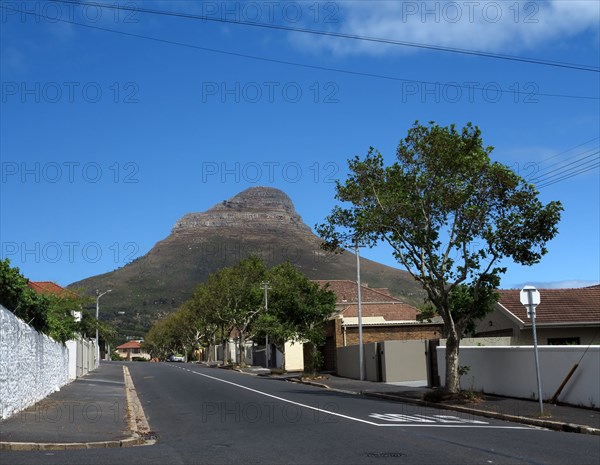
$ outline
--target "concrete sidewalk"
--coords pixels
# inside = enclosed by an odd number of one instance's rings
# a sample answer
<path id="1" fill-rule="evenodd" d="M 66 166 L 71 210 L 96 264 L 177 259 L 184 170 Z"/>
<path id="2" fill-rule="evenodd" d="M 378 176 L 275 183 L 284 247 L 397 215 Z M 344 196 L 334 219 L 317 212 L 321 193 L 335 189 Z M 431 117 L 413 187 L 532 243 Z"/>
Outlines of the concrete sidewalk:
<path id="1" fill-rule="evenodd" d="M 305 383 L 339 391 L 392 400 L 407 402 L 419 405 L 452 410 L 543 427 L 556 430 L 600 435 L 600 410 L 596 409 L 581 408 L 567 405 L 556 405 L 544 403 L 544 417 L 539 417 L 539 405 L 538 401 L 511 398 L 489 395 L 483 395 L 482 399 L 475 402 L 446 401 L 442 402 L 427 402 L 423 400 L 423 395 L 433 390 L 426 387 L 403 386 L 396 384 L 389 384 L 343 378 L 332 375 L 327 375 L 327 379 L 314 381 L 301 381 Z M 299 376 L 291 377 L 287 375 L 286 380 L 299 382 Z"/>
<path id="2" fill-rule="evenodd" d="M 65 386 L 36 404 L 0 422 L 0 449 L 21 450 L 48 450 L 86 448 L 125 447 L 142 444 L 145 439 L 139 435 L 130 419 L 144 413 L 133 405 L 126 388 L 134 389 L 125 382 L 123 363 L 106 362 L 101 364 L 97 370 Z"/>

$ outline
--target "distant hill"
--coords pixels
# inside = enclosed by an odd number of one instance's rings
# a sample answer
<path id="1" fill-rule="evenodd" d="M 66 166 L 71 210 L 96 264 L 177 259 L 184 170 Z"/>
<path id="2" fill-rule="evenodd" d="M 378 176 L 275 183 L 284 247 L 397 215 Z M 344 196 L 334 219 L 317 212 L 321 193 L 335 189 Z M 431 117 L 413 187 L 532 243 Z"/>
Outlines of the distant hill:
<path id="1" fill-rule="evenodd" d="M 335 255 L 320 250 L 321 241 L 303 221 L 297 213 L 291 200 L 284 192 L 274 188 L 252 187 L 204 212 L 187 214 L 175 224 L 170 235 L 158 243 L 145 255 L 117 270 L 73 283 L 68 287 L 83 288 L 91 294 L 97 289 L 113 289 L 102 298 L 101 318 L 118 327 L 123 335 L 140 336 L 159 318 L 177 309 L 210 274 L 223 267 L 232 265 L 253 253 L 262 256 L 268 267 L 289 260 L 312 280 L 356 279 L 356 259 L 354 254 L 347 252 Z M 423 300 L 423 291 L 407 272 L 361 258 L 361 279 L 371 287 L 388 288 L 391 293 L 409 303 L 419 305 Z"/>

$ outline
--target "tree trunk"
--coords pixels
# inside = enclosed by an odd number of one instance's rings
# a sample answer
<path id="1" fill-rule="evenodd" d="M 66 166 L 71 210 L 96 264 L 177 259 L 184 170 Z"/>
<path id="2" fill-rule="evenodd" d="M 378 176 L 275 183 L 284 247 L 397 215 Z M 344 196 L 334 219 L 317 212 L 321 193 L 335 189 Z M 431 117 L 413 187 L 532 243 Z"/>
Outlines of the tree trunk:
<path id="1" fill-rule="evenodd" d="M 209 343 L 208 348 L 207 360 L 206 361 L 210 363 L 211 362 L 213 361 L 213 349 L 214 347 L 212 343 Z"/>
<path id="2" fill-rule="evenodd" d="M 188 351 L 185 345 L 182 345 L 181 347 L 183 355 L 184 355 L 184 362 L 187 363 L 188 361 Z"/>
<path id="3" fill-rule="evenodd" d="M 285 373 L 286 355 L 285 350 L 285 343 L 281 349 L 282 357 L 282 362 L 281 367 L 282 373 Z"/>
<path id="4" fill-rule="evenodd" d="M 317 372 L 317 346 L 314 342 L 310 344 L 312 344 L 311 351 L 311 371 L 313 376 L 316 376 Z"/>
<path id="5" fill-rule="evenodd" d="M 460 389 L 459 362 L 459 347 L 460 341 L 456 332 L 453 328 L 447 336 L 446 347 L 446 377 L 445 386 L 446 390 L 452 393 L 458 393 Z"/>
<path id="6" fill-rule="evenodd" d="M 246 366 L 246 359 L 245 346 L 246 340 L 245 335 L 245 331 L 239 331 L 239 339 L 238 343 L 239 357 L 239 364 L 242 368 Z"/>
<path id="7" fill-rule="evenodd" d="M 222 365 L 226 365 L 227 364 L 228 340 L 226 339 L 224 339 L 222 344 L 223 346 L 223 356 Z"/>

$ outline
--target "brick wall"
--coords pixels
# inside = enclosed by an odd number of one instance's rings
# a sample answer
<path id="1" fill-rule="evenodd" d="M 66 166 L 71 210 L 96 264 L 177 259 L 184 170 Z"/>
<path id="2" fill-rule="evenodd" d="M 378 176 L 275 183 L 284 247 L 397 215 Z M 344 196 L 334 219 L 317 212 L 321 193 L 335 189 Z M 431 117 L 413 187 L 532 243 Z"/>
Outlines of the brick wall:
<path id="1" fill-rule="evenodd" d="M 363 326 L 363 344 L 369 343 L 396 340 L 420 340 L 437 339 L 442 337 L 442 324 L 438 325 L 422 325 L 400 326 Z M 353 345 L 358 344 L 358 327 L 348 327 L 346 330 L 346 345 Z M 336 341 L 337 348 L 344 346 L 343 336 Z"/>

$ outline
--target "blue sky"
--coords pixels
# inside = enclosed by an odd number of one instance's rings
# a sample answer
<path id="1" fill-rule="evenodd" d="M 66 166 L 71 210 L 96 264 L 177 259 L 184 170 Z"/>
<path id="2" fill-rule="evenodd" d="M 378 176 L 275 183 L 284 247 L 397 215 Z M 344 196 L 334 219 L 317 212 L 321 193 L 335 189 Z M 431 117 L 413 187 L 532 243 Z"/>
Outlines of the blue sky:
<path id="1" fill-rule="evenodd" d="M 1 189 L 0 236 L 2 258 L 8 257 L 31 280 L 51 280 L 63 285 L 122 266 L 168 235 L 173 224 L 186 213 L 205 210 L 250 186 L 265 185 L 285 190 L 308 226 L 321 222 L 335 205 L 333 180 L 346 178 L 348 158 L 364 154 L 373 145 L 392 163 L 397 144 L 415 120 L 462 125 L 470 121 L 482 128 L 485 144 L 494 146 L 493 159 L 508 164 L 529 180 L 537 178 L 542 201 L 561 200 L 565 208 L 559 234 L 540 264 L 526 268 L 509 263 L 501 287 L 515 287 L 529 281 L 541 286 L 579 286 L 600 281 L 600 178 L 598 168 L 561 179 L 597 165 L 600 130 L 599 72 L 600 5 L 597 1 L 493 2 L 380 2 L 376 1 L 304 2 L 235 2 L 139 1 L 119 2 L 127 11 L 46 1 L 1 1 L 0 59 L 2 88 L 0 118 Z M 596 71 L 553 66 L 245 25 L 240 22 L 309 29 L 582 65 Z M 396 262 L 385 247 L 362 251 L 364 256 L 396 267 Z M 206 20 L 146 13 L 143 9 L 207 16 Z"/>

